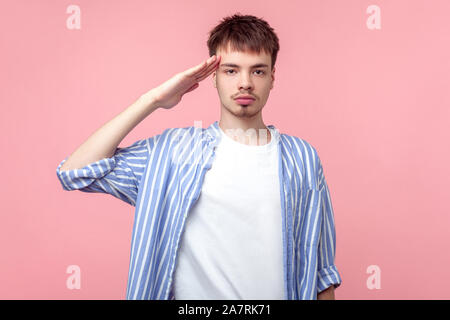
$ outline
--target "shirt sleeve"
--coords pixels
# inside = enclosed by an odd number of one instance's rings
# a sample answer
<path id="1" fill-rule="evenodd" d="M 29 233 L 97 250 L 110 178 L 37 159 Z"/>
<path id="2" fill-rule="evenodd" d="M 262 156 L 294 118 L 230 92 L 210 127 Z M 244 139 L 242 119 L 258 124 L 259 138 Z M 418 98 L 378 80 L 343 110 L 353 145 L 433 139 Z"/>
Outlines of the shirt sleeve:
<path id="1" fill-rule="evenodd" d="M 318 161 L 318 168 L 319 188 L 321 195 L 321 202 L 322 218 L 321 229 L 318 247 L 318 271 L 317 294 L 333 285 L 336 289 L 341 285 L 342 281 L 341 277 L 335 263 L 336 241 L 336 234 L 333 209 L 329 190 L 323 171 L 322 165 L 319 157 L 317 157 Z"/>
<path id="2" fill-rule="evenodd" d="M 155 137 L 151 137 L 137 141 L 125 148 L 116 148 L 114 155 L 109 158 L 104 158 L 80 168 L 71 170 L 60 171 L 61 166 L 64 164 L 68 157 L 61 161 L 57 168 L 56 172 L 64 190 L 68 191 L 75 190 L 92 193 L 106 193 L 135 206 L 140 182 L 146 166 L 151 146 Z"/>

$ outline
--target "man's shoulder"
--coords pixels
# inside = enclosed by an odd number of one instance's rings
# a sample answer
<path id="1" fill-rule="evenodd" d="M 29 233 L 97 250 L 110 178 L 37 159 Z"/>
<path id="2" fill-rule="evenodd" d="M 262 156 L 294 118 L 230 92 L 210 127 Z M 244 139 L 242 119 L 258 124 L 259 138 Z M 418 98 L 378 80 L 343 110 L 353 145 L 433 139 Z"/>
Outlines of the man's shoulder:
<path id="1" fill-rule="evenodd" d="M 179 139 L 183 137 L 186 137 L 201 136 L 201 134 L 205 132 L 206 129 L 201 127 L 190 126 L 187 126 L 183 127 L 178 127 L 170 128 L 165 130 L 166 134 L 170 136 L 171 139 Z"/>
<path id="2" fill-rule="evenodd" d="M 172 139 L 178 136 L 182 136 L 188 134 L 194 134 L 196 130 L 194 129 L 200 129 L 202 128 L 197 128 L 193 126 L 188 126 L 184 127 L 173 127 L 164 129 L 162 132 L 154 136 L 150 137 L 149 138 L 149 139 L 155 137 L 165 137 L 169 139 Z"/>
<path id="3" fill-rule="evenodd" d="M 318 153 L 316 149 L 311 143 L 304 139 L 296 136 L 288 135 L 284 135 L 283 139 L 286 141 L 286 145 L 288 145 L 289 150 L 286 152 L 290 152 L 291 157 L 292 161 L 293 161 L 299 165 L 298 167 L 305 179 L 303 180 L 308 184 L 308 188 L 313 189 L 317 189 L 315 182 L 319 180 L 318 175 L 320 172 L 321 162 Z"/>
<path id="4" fill-rule="evenodd" d="M 177 144 L 177 142 L 184 141 L 191 138 L 200 137 L 206 129 L 200 127 L 190 126 L 184 127 L 175 127 L 167 128 L 158 134 L 147 138 L 148 141 L 152 141 L 153 143 L 166 145 L 173 146 Z"/>
<path id="5" fill-rule="evenodd" d="M 314 157 L 314 158 L 318 157 L 318 154 L 316 149 L 310 142 L 303 138 L 296 136 L 283 133 L 284 134 L 280 134 L 282 140 L 286 142 L 286 144 L 291 150 L 291 152 L 298 153 L 304 156 L 308 155 Z"/>

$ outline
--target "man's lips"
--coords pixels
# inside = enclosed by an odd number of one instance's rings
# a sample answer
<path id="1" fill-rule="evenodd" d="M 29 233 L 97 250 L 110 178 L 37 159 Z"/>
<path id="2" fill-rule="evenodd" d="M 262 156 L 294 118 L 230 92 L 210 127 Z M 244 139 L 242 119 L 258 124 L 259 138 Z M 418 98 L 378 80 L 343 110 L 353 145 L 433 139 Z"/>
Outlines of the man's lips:
<path id="1" fill-rule="evenodd" d="M 236 103 L 243 105 L 248 105 L 252 103 L 255 99 L 253 96 L 249 95 L 247 95 L 243 94 L 235 98 Z"/>
<path id="2" fill-rule="evenodd" d="M 235 98 L 236 99 L 250 99 L 255 100 L 255 98 L 253 96 L 249 95 L 241 95 Z"/>
<path id="3" fill-rule="evenodd" d="M 252 103 L 255 100 L 251 98 L 236 98 L 235 101 L 239 104 L 247 105 Z"/>

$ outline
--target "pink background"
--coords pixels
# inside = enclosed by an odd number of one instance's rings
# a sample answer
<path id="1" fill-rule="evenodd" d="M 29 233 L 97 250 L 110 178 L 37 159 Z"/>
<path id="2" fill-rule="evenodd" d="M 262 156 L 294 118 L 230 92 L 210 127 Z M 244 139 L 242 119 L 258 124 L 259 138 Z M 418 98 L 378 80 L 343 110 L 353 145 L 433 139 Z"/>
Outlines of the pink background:
<path id="1" fill-rule="evenodd" d="M 448 250 L 450 214 L 449 190 L 450 48 L 450 1 L 359 1 L 235 1 L 2 1 L 0 25 L 1 42 L 0 95 L 1 161 L 0 290 L 1 299 L 125 299 L 134 208 L 109 195 L 64 191 L 56 176 L 56 166 L 97 129 L 131 104 L 142 94 L 178 73 L 209 57 L 206 44 L 208 33 L 223 17 L 239 12 L 265 18 L 280 37 L 275 84 L 263 113 L 266 124 L 273 124 L 282 132 L 301 137 L 316 147 L 322 160 L 334 207 L 337 236 L 336 264 L 344 281 L 335 294 L 337 299 L 448 299 L 450 254 Z M 219 100 L 210 76 L 194 91 L 186 95 L 178 106 L 170 110 L 158 110 L 138 125 L 122 142 L 120 147 L 159 133 L 166 128 L 194 125 L 194 120 L 202 120 L 204 128 L 219 118 Z M 71 30 L 66 27 L 67 7 L 73 3 L 81 7 L 81 30 Z M 81 289 L 68 290 L 66 268 L 77 264 L 81 269 Z M 365 9 L 374 4 L 381 9 L 381 29 L 370 30 L 365 23 L 370 15 Z M 369 290 L 367 268 L 372 265 L 380 267 L 381 288 Z"/>

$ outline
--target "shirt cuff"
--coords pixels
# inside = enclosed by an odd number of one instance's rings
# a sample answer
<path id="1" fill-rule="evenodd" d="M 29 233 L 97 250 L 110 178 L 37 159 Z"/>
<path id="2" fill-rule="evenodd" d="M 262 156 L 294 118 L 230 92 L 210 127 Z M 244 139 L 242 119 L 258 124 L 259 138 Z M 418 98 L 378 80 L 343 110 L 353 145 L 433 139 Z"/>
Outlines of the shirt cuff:
<path id="1" fill-rule="evenodd" d="M 58 166 L 56 170 L 57 175 L 63 187 L 63 189 L 68 191 L 73 190 L 84 188 L 88 186 L 97 179 L 101 178 L 110 172 L 115 166 L 116 161 L 114 157 L 101 159 L 95 162 L 89 164 L 81 168 L 69 170 L 60 171 L 61 166 L 62 166 L 68 158 L 67 156 Z"/>
<path id="2" fill-rule="evenodd" d="M 335 289 L 339 287 L 341 285 L 342 281 L 342 280 L 338 271 L 336 265 L 331 265 L 318 271 L 318 277 L 317 294 L 333 285 Z"/>

